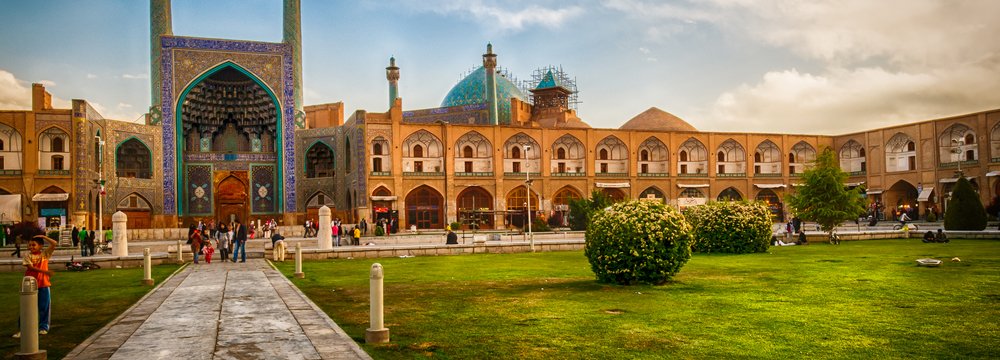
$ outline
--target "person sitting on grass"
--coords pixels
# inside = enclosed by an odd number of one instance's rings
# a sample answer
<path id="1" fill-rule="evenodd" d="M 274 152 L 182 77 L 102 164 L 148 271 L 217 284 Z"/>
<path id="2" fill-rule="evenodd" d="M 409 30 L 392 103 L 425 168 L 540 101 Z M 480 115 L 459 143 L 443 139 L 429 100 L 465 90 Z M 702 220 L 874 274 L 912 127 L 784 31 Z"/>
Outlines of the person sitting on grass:
<path id="1" fill-rule="evenodd" d="M 925 233 L 923 236 L 923 240 L 921 240 L 925 243 L 934 242 L 935 240 L 935 236 L 933 232 L 928 230 Z"/>
<path id="2" fill-rule="evenodd" d="M 807 245 L 808 243 L 804 230 L 800 230 L 798 234 L 798 240 L 797 244 L 800 245 Z"/>
<path id="3" fill-rule="evenodd" d="M 947 243 L 950 241 L 947 236 L 943 231 L 943 230 L 939 228 L 936 235 L 935 240 L 936 241 L 942 243 Z"/>
<path id="4" fill-rule="evenodd" d="M 38 289 L 37 295 L 38 325 L 39 334 L 43 335 L 47 334 L 50 326 L 49 322 L 51 310 L 51 295 L 50 288 L 51 284 L 50 279 L 54 272 L 49 269 L 49 261 L 56 248 L 57 242 L 54 240 L 43 235 L 36 235 L 28 242 L 28 253 L 22 258 L 22 265 L 26 266 L 25 276 L 35 277 Z M 21 334 L 19 331 L 12 336 L 15 338 L 20 338 Z M 48 246 L 43 248 L 47 242 Z"/>

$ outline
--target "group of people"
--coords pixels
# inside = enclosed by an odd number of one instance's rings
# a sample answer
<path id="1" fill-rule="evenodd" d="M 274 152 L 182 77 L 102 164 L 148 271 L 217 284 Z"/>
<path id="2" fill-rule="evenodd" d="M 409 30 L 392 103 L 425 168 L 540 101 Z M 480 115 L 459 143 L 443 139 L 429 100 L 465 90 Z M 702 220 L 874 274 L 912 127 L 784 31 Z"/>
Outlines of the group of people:
<path id="1" fill-rule="evenodd" d="M 247 228 L 238 219 L 229 224 L 222 223 L 217 226 L 213 220 L 206 224 L 201 221 L 189 227 L 188 238 L 187 242 L 190 246 L 194 257 L 194 263 L 198 263 L 201 255 L 205 255 L 205 261 L 210 264 L 214 253 L 218 249 L 223 262 L 229 261 L 230 250 L 232 250 L 232 261 L 236 262 L 238 258 L 244 263 L 246 259 L 245 246 L 248 236 Z"/>
<path id="2" fill-rule="evenodd" d="M 362 219 L 358 224 L 349 227 L 343 224 L 341 218 L 336 218 L 330 221 L 331 234 L 334 246 L 340 246 L 346 242 L 346 245 L 360 245 L 360 238 L 368 232 L 368 224 L 366 219 Z M 304 237 L 314 237 L 318 235 L 318 222 L 308 218 L 304 224 Z"/>
<path id="3" fill-rule="evenodd" d="M 96 254 L 95 250 L 96 246 L 96 233 L 93 229 L 88 231 L 86 227 L 78 228 L 75 225 L 71 231 L 71 239 L 74 247 L 79 247 L 81 250 L 81 256 L 92 256 Z"/>

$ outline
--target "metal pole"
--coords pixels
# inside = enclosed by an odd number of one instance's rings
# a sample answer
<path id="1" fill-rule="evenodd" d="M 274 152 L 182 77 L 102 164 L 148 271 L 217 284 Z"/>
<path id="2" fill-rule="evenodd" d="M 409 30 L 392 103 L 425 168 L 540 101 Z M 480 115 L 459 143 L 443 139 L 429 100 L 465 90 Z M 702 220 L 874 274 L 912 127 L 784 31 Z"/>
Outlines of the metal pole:
<path id="1" fill-rule="evenodd" d="M 529 152 L 531 147 L 530 146 L 525 146 L 525 160 L 526 158 L 525 167 L 526 179 L 525 183 L 527 195 L 526 205 L 527 211 L 527 226 L 529 241 L 530 248 L 532 252 L 535 252 L 535 246 L 533 238 L 532 227 L 531 229 L 532 224 L 530 200 L 531 200 L 531 192 L 530 167 Z"/>
<path id="2" fill-rule="evenodd" d="M 142 281 L 143 284 L 148 286 L 154 284 L 154 281 L 151 276 L 151 256 L 149 248 L 144 248 L 143 252 L 144 260 L 143 258 L 144 273 L 144 277 Z"/>
<path id="3" fill-rule="evenodd" d="M 100 136 L 96 136 L 99 142 L 99 153 L 97 156 L 97 160 L 99 164 L 99 180 L 98 203 L 98 229 L 97 233 L 100 237 L 97 242 L 106 241 L 104 237 L 103 220 L 103 194 L 104 190 L 103 167 L 103 148 L 105 144 L 104 140 Z"/>

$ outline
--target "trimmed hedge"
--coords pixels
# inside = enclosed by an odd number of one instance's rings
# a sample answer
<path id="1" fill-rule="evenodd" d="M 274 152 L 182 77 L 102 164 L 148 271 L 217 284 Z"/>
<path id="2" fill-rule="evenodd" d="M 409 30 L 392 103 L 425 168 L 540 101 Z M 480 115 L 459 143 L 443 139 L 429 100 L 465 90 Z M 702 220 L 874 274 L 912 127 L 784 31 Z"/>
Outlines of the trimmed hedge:
<path id="1" fill-rule="evenodd" d="M 593 214 L 585 235 L 586 241 L 585 254 L 598 281 L 625 285 L 636 283 L 663 284 L 678 272 L 691 256 L 692 229 L 681 213 L 674 209 L 657 202 L 638 200 L 616 203 L 605 211 L 599 211 Z"/>
<path id="2" fill-rule="evenodd" d="M 758 201 L 749 202 L 745 201 L 733 202 L 710 202 L 704 205 L 685 208 L 684 215 L 692 226 L 695 240 L 692 246 L 692 251 L 708 253 L 715 252 L 741 254 L 747 253 L 766 252 L 770 245 L 770 238 L 772 234 L 772 225 L 769 211 L 765 203 Z"/>
<path id="3" fill-rule="evenodd" d="M 979 196 L 972 187 L 970 182 L 963 176 L 960 176 L 952 191 L 952 196 L 949 202 L 944 218 L 944 226 L 946 230 L 983 230 L 987 225 L 987 215 Z"/>

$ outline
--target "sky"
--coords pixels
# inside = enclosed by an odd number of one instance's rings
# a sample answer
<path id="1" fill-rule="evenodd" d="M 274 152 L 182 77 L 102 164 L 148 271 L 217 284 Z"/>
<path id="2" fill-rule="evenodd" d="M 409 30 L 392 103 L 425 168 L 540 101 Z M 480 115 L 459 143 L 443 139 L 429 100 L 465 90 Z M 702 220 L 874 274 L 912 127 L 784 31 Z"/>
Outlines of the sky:
<path id="1" fill-rule="evenodd" d="M 615 128 L 652 106 L 668 111 L 704 131 L 768 132 L 834 135 L 1000 108 L 1000 20 L 1000 0 L 771 1 L 739 0 L 658 1 L 652 0 L 557 1 L 543 0 L 419 0 L 347 1 L 301 0 L 304 99 L 306 105 L 344 101 L 346 116 L 357 110 L 384 112 L 388 107 L 388 88 L 384 69 L 393 55 L 402 71 L 399 86 L 404 109 L 436 108 L 461 75 L 479 66 L 487 43 L 492 43 L 500 65 L 519 79 L 529 79 L 535 68 L 559 65 L 579 86 L 578 116 L 595 128 Z M 69 108 L 69 99 L 85 99 L 107 118 L 138 122 L 150 106 L 148 0 L 1 0 L 0 11 L 0 110 L 30 109 L 30 83 L 42 83 L 53 96 L 55 107 Z M 278 42 L 282 39 L 281 0 L 173 0 L 173 35 Z"/>

